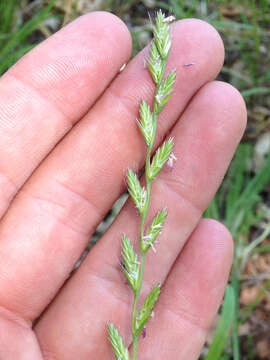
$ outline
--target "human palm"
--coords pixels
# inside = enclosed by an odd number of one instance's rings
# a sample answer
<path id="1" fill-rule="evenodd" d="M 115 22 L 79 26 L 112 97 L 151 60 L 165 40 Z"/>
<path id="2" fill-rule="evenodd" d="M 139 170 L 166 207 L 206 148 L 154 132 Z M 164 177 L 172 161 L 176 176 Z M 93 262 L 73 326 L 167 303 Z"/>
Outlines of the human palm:
<path id="1" fill-rule="evenodd" d="M 97 12 L 81 17 L 31 51 L 0 78 L 0 290 L 0 360 L 31 360 L 112 359 L 113 355 L 107 336 L 107 324 L 109 320 L 116 324 L 127 344 L 131 344 L 130 319 L 132 296 L 123 279 L 120 267 L 121 233 L 126 233 L 131 239 L 136 239 L 139 219 L 132 204 L 128 201 L 116 220 L 88 255 L 78 270 L 70 278 L 70 273 L 96 227 L 125 188 L 125 174 L 128 167 L 136 171 L 143 167 L 145 148 L 135 120 L 141 98 L 151 103 L 154 86 L 145 64 L 149 49 L 144 50 L 133 59 L 120 74 L 119 70 L 129 59 L 131 48 L 130 34 L 124 24 L 112 14 Z M 242 98 L 236 90 L 227 84 L 213 80 L 221 69 L 224 54 L 222 42 L 216 31 L 205 22 L 192 19 L 177 22 L 172 28 L 173 45 L 168 62 L 168 69 L 176 68 L 177 79 L 173 96 L 159 117 L 157 145 L 167 133 L 175 138 L 174 152 L 178 159 L 172 172 L 165 168 L 153 184 L 150 213 L 167 205 L 168 217 L 155 254 L 151 253 L 147 260 L 143 294 L 147 293 L 154 283 L 161 282 L 162 292 L 155 311 L 155 317 L 149 322 L 145 338 L 140 339 L 139 358 L 143 360 L 176 359 L 194 360 L 198 358 L 209 327 L 221 301 L 231 265 L 232 253 L 231 236 L 221 224 L 211 219 L 200 220 L 202 214 L 216 192 L 245 127 L 246 113 Z"/>

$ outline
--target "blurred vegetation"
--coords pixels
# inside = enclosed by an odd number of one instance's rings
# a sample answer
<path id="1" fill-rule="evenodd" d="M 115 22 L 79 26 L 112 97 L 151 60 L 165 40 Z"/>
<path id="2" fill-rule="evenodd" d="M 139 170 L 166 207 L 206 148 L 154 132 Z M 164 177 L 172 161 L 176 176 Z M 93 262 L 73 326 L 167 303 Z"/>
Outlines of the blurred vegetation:
<path id="1" fill-rule="evenodd" d="M 23 55 L 41 41 L 78 16 L 93 10 L 106 10 L 114 13 L 124 20 L 132 33 L 134 55 L 149 42 L 151 35 L 149 18 L 159 7 L 169 14 L 173 14 L 179 19 L 190 17 L 200 18 L 210 23 L 218 29 L 225 43 L 226 53 L 225 63 L 219 78 L 232 84 L 240 90 L 246 101 L 248 109 L 248 125 L 243 142 L 239 147 L 231 166 L 214 200 L 205 214 L 224 222 L 233 234 L 236 248 L 230 285 L 227 290 L 222 312 L 217 319 L 218 324 L 202 353 L 202 358 L 209 360 L 270 359 L 270 319 L 268 314 L 270 307 L 270 242 L 268 236 L 270 232 L 270 158 L 267 154 L 270 148 L 270 0 L 188 0 L 169 0 L 165 1 L 151 0 L 54 0 L 50 1 L 40 0 L 0 0 L 0 75 Z"/>

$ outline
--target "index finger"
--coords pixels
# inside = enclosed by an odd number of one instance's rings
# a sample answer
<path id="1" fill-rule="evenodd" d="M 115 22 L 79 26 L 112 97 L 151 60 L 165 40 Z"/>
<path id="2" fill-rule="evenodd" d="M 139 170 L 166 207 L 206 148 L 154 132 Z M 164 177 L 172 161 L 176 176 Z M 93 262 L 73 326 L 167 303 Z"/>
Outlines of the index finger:
<path id="1" fill-rule="evenodd" d="M 43 159 L 70 129 L 89 109 L 119 71 L 120 67 L 128 60 L 131 49 L 131 41 L 129 32 L 123 22 L 113 14 L 102 12 L 95 12 L 78 19 L 41 44 L 24 57 L 6 73 L 0 78 L 0 217 L 6 210 L 10 202 L 17 191 Z"/>

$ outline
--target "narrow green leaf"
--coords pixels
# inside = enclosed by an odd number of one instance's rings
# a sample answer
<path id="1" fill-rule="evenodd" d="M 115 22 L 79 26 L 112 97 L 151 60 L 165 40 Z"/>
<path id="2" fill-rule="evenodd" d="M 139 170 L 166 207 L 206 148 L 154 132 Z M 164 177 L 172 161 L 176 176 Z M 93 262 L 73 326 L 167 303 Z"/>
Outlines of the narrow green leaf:
<path id="1" fill-rule="evenodd" d="M 240 194 L 236 199 L 235 203 L 229 208 L 226 203 L 226 209 L 230 209 L 227 214 L 225 224 L 230 230 L 234 236 L 238 233 L 241 226 L 247 222 L 250 212 L 259 201 L 260 199 L 260 193 L 265 186 L 269 183 L 270 177 L 270 155 L 268 155 L 261 168 L 254 177 L 244 184 L 245 185 Z"/>
<path id="2" fill-rule="evenodd" d="M 16 0 L 12 0 L 4 1 L 2 0 L 0 3 L 0 32 L 3 33 L 7 33 L 11 30 L 13 23 L 14 14 L 16 13 L 16 6 L 20 5 L 20 1 Z"/>
<path id="3" fill-rule="evenodd" d="M 146 198 L 146 191 L 143 186 L 142 188 L 136 174 L 130 169 L 129 169 L 127 173 L 128 189 L 129 193 L 133 199 L 134 203 L 140 214 L 143 214 Z"/>
<path id="4" fill-rule="evenodd" d="M 138 312 L 136 318 L 136 335 L 139 335 L 142 330 L 144 326 L 148 320 L 157 301 L 160 293 L 160 284 L 157 284 L 151 291 L 146 298 L 141 308 Z"/>
<path id="5" fill-rule="evenodd" d="M 151 112 L 150 107 L 145 101 L 142 101 L 140 107 L 140 117 L 141 121 L 138 121 L 138 125 L 140 129 L 145 140 L 146 145 L 149 146 L 151 143 L 153 139 L 154 131 L 153 116 Z"/>
<path id="6" fill-rule="evenodd" d="M 115 356 L 117 360 L 130 360 L 128 349 L 125 346 L 121 337 L 119 333 L 112 323 L 110 322 L 109 321 L 108 328 L 109 336 L 112 347 L 114 351 Z"/>
<path id="7" fill-rule="evenodd" d="M 167 211 L 168 210 L 164 209 L 158 212 L 158 213 L 153 220 L 147 231 L 146 236 L 144 236 L 142 241 L 141 244 L 141 249 L 144 254 L 149 250 L 150 246 L 154 246 L 153 245 L 157 237 L 160 233 L 162 229 L 164 223 L 166 219 L 167 213 Z"/>
<path id="8" fill-rule="evenodd" d="M 167 162 L 172 151 L 173 145 L 173 140 L 171 137 L 169 140 L 165 141 L 161 147 L 159 147 L 154 156 L 151 163 L 150 170 L 148 175 L 150 180 L 153 180 L 158 174 L 161 170 L 165 163 Z"/>
<path id="9" fill-rule="evenodd" d="M 270 93 L 270 88 L 268 87 L 255 87 L 253 88 L 241 91 L 242 96 L 245 98 L 247 98 L 253 95 L 268 94 Z"/>
<path id="10" fill-rule="evenodd" d="M 217 329 L 214 338 L 207 355 L 205 360 L 216 360 L 220 359 L 223 350 L 226 344 L 235 314 L 235 296 L 232 287 L 228 284 L 226 291 L 221 315 Z"/>
<path id="11" fill-rule="evenodd" d="M 14 51 L 6 56 L 4 60 L 0 63 L 0 75 L 10 67 L 17 61 L 25 54 L 37 45 L 35 44 L 30 44 L 32 45 L 27 45 L 19 48 L 18 50 Z"/>
<path id="12" fill-rule="evenodd" d="M 133 291 L 136 292 L 137 288 L 138 288 L 139 276 L 139 271 L 140 269 L 138 260 L 137 256 L 129 239 L 125 234 L 123 234 L 122 241 L 122 259 L 123 263 L 122 270 L 128 281 Z"/>
<path id="13" fill-rule="evenodd" d="M 38 26 L 46 17 L 53 6 L 54 6 L 55 0 L 51 0 L 47 6 L 31 19 L 22 26 L 12 37 L 1 50 L 0 58 L 1 62 L 15 47 L 20 45 Z"/>

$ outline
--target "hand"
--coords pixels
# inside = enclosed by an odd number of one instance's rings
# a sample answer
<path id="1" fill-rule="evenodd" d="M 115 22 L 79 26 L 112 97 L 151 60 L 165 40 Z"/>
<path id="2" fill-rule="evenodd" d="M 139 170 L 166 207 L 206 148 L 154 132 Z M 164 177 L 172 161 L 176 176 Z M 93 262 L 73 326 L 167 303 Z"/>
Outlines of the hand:
<path id="1" fill-rule="evenodd" d="M 145 147 L 135 121 L 141 99 L 152 101 L 154 85 L 144 64 L 149 49 L 140 52 L 120 74 L 120 67 L 129 60 L 131 49 L 131 38 L 125 25 L 116 17 L 107 13 L 97 12 L 81 17 L 41 44 L 24 57 L 0 79 L 0 205 L 1 219 L 0 230 L 0 360 L 68 360 L 113 359 L 113 354 L 107 337 L 107 321 L 114 321 L 127 343 L 131 344 L 130 331 L 130 316 L 132 296 L 119 268 L 121 235 L 124 231 L 133 240 L 137 238 L 138 220 L 133 204 L 129 200 L 114 223 L 91 251 L 81 266 L 70 279 L 69 276 L 95 228 L 124 189 L 126 168 L 138 170 L 143 166 Z M 219 223 L 211 219 L 199 220 L 217 190 L 244 130 L 246 118 L 245 105 L 239 93 L 230 85 L 213 80 L 221 69 L 224 54 L 222 42 L 217 32 L 207 23 L 195 19 L 178 21 L 172 28 L 173 45 L 168 64 L 168 71 L 176 67 L 177 77 L 174 95 L 159 117 L 157 146 L 166 133 L 174 137 L 177 160 L 172 171 L 164 168 L 153 185 L 151 214 L 166 205 L 168 209 L 168 218 L 155 253 L 148 256 L 143 293 L 147 292 L 157 281 L 163 283 L 162 292 L 155 313 L 147 328 L 146 337 L 139 343 L 139 359 L 198 359 L 207 331 L 220 305 L 232 261 L 232 240 L 228 231 Z"/>

